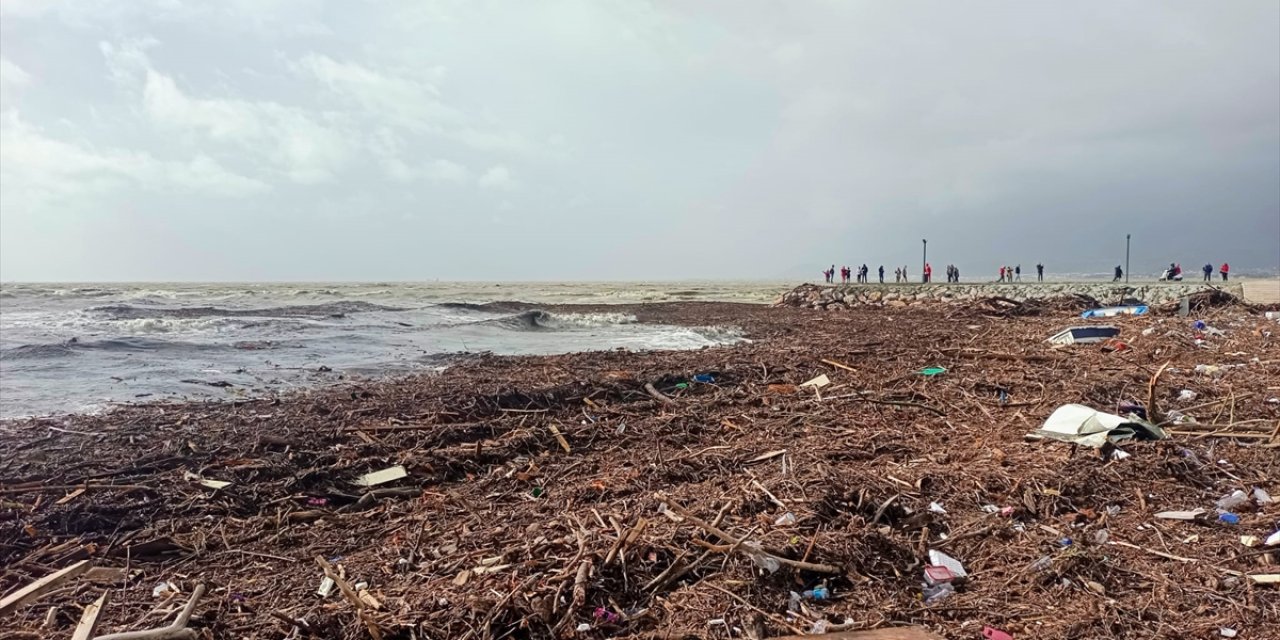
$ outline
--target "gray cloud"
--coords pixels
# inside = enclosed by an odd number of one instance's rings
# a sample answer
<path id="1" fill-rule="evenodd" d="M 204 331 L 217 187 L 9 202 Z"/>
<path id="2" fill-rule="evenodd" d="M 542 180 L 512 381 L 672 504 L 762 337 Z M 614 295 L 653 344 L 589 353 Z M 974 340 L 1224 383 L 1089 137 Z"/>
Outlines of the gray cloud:
<path id="1" fill-rule="evenodd" d="M 1264 0 L 1229 3 L 813 2 L 434 2 L 262 0 L 194 4 L 161 0 L 120 3 L 18 0 L 0 5 L 0 272 L 4 280 L 529 279 L 749 278 L 806 277 L 830 262 L 918 265 L 922 237 L 935 264 L 954 262 L 976 277 L 1002 263 L 1047 263 L 1052 270 L 1104 272 L 1123 258 L 1125 232 L 1135 235 L 1134 269 L 1150 271 L 1167 262 L 1231 261 L 1238 269 L 1280 267 L 1280 5 Z"/>

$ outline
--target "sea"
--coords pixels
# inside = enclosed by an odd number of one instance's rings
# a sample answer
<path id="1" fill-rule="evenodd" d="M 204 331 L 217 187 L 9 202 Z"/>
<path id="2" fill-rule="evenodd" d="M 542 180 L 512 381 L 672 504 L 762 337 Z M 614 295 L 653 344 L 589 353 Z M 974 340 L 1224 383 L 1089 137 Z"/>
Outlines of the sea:
<path id="1" fill-rule="evenodd" d="M 564 313 L 538 309 L 536 305 L 611 304 L 689 301 L 771 302 L 790 285 L 778 282 L 564 283 L 430 283 L 193 284 L 189 283 L 106 284 L 0 284 L 0 419 L 100 411 L 123 403 L 260 397 L 299 388 L 387 376 L 437 371 L 461 354 L 548 354 L 600 350 L 674 350 L 735 343 L 743 339 L 739 328 L 722 326 L 688 327 L 641 324 L 626 312 Z M 508 302 L 532 303 L 533 308 L 511 305 L 480 306 Z"/>

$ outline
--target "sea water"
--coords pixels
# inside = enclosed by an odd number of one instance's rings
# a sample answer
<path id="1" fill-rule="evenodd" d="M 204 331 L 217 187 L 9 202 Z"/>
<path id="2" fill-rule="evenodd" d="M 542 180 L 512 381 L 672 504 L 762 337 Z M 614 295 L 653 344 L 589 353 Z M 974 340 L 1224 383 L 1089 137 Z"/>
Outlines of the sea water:
<path id="1" fill-rule="evenodd" d="M 516 305 L 480 306 L 492 302 L 520 301 L 535 305 L 629 303 L 698 300 L 768 302 L 787 286 L 780 283 L 528 283 L 198 284 L 0 284 L 0 418 L 100 410 L 118 403 L 163 400 L 256 397 L 299 387 L 330 384 L 343 380 L 437 370 L 453 356 L 466 353 L 547 354 L 622 348 L 634 350 L 691 349 L 740 341 L 740 333 L 732 327 L 686 327 L 640 324 L 628 312 L 554 313 Z"/>

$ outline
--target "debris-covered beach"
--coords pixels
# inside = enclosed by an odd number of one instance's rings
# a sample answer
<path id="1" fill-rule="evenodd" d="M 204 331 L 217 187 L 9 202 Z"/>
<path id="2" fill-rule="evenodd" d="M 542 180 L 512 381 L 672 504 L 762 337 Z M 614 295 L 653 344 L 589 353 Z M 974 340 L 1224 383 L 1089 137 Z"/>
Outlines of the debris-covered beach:
<path id="1" fill-rule="evenodd" d="M 438 374 L 347 384 L 237 401 L 140 404 L 93 415 L 7 421 L 0 428 L 0 592 L 6 594 L 0 637 L 67 638 L 78 626 L 97 627 L 84 638 L 173 626 L 176 631 L 128 638 L 744 638 L 909 627 L 896 637 L 1131 638 L 1276 638 L 1280 615 L 1280 323 L 1226 295 L 1204 295 L 1181 317 L 1175 304 L 1085 321 L 1085 300 L 840 305 L 839 310 L 725 303 L 676 303 L 613 307 L 649 324 L 740 327 L 750 342 L 688 351 L 610 351 L 550 356 L 468 355 Z M 1071 403 L 1151 429 L 1107 430 L 1090 442 L 1033 435 L 1057 408 Z M 1047 339 L 1072 326 L 1115 326 L 1119 335 L 1104 342 L 1055 345 Z"/>

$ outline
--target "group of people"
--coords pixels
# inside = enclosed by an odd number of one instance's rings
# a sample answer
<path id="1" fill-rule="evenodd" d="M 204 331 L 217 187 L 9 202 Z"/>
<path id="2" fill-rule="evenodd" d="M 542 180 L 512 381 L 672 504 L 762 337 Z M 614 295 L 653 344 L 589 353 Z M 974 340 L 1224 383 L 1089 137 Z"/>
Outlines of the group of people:
<path id="1" fill-rule="evenodd" d="M 958 268 L 954 265 L 948 265 L 946 268 L 947 283 L 956 283 L 960 282 L 960 273 Z"/>
<path id="2" fill-rule="evenodd" d="M 1183 278 L 1183 271 L 1180 263 L 1170 263 L 1168 268 L 1163 271 L 1159 279 L 1163 281 L 1181 281 Z M 1213 279 L 1213 273 L 1214 269 L 1212 263 L 1206 263 L 1202 268 L 1203 280 L 1210 283 Z M 1230 268 L 1229 264 L 1224 262 L 1219 269 L 1219 273 L 1222 281 L 1227 281 L 1229 278 Z M 1120 264 L 1114 268 L 1114 276 L 1112 282 L 1117 282 L 1123 279 L 1124 275 L 1124 271 Z"/>
<path id="3" fill-rule="evenodd" d="M 869 283 L 869 267 L 864 263 L 861 267 L 842 267 L 837 271 L 835 264 L 823 272 L 825 280 L 828 284 L 835 284 L 835 278 L 838 272 L 842 284 L 848 284 L 851 278 L 856 278 L 856 283 Z M 1021 268 L 1020 264 L 1013 267 L 1001 266 L 999 270 L 999 282 L 1004 283 L 1021 282 Z M 947 265 L 946 270 L 947 283 L 960 283 L 960 269 L 954 265 Z M 903 266 L 894 270 L 895 283 L 905 283 L 909 282 L 907 266 Z M 924 265 L 922 282 L 927 283 L 932 281 L 932 266 L 927 261 Z M 1037 280 L 1043 282 L 1044 278 L 1044 264 L 1036 264 Z M 885 269 L 882 264 L 878 269 L 879 282 L 884 283 Z M 1119 267 L 1117 267 L 1117 280 L 1120 276 Z M 1226 265 L 1224 264 L 1224 280 Z"/>
<path id="4" fill-rule="evenodd" d="M 857 283 L 869 283 L 869 267 L 865 264 L 859 267 L 852 267 L 844 266 L 839 269 L 840 282 L 843 284 L 849 283 L 851 278 L 856 277 Z M 823 272 L 827 283 L 834 283 L 834 279 L 837 272 L 833 264 L 829 269 Z M 884 275 L 885 271 L 883 265 L 878 268 L 879 283 L 884 283 Z"/>
<path id="5" fill-rule="evenodd" d="M 999 269 L 999 277 L 998 282 L 1006 283 L 1021 282 L 1021 265 L 1017 263 L 1014 267 L 1002 266 Z M 1041 263 L 1036 264 L 1037 282 L 1043 282 L 1044 278 L 1044 265 Z"/>
<path id="6" fill-rule="evenodd" d="M 1212 282 L 1214 269 L 1212 263 L 1206 263 L 1202 268 L 1204 282 Z M 1229 264 L 1224 262 L 1219 269 L 1220 276 L 1222 281 L 1227 281 L 1229 278 L 1229 273 L 1230 269 Z M 1181 276 L 1181 267 L 1179 263 L 1172 265 L 1177 268 L 1178 275 Z"/>

